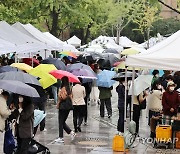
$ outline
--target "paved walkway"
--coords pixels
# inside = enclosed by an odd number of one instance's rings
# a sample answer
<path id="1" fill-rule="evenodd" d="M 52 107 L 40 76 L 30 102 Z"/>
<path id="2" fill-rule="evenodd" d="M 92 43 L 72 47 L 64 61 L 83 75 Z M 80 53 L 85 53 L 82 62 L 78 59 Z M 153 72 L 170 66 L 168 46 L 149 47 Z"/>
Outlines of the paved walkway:
<path id="1" fill-rule="evenodd" d="M 43 144 L 49 148 L 52 154 L 87 154 L 85 153 L 92 154 L 118 154 L 121 152 L 112 152 L 112 141 L 113 137 L 117 132 L 116 127 L 118 118 L 117 101 L 117 96 L 115 92 L 113 92 L 112 105 L 113 103 L 113 115 L 111 119 L 106 118 L 99 118 L 99 105 L 90 106 L 92 105 L 88 105 L 89 111 L 88 125 L 86 126 L 82 125 L 82 132 L 78 133 L 74 141 L 71 141 L 70 136 L 65 133 L 64 137 L 65 143 L 63 144 L 55 144 L 54 141 L 58 136 L 58 124 L 57 117 L 58 113 L 55 105 L 48 105 L 47 108 L 46 127 L 47 131 L 41 132 L 38 131 L 36 137 L 35 137 L 37 141 Z M 151 144 L 144 143 L 140 143 L 139 140 L 136 140 L 135 147 L 131 149 L 128 153 L 146 154 L 146 153 L 150 154 L 161 153 L 180 153 L 180 151 L 176 150 L 172 150 L 154 149 Z M 149 128 L 147 125 L 146 111 L 143 111 L 142 114 L 140 124 L 140 136 L 148 139 L 149 133 Z M 72 112 L 71 112 L 67 121 L 68 124 L 73 130 Z M 2 148 L 2 142 L 4 141 L 0 140 L 0 147 Z M 2 140 L 2 133 L 0 137 Z"/>

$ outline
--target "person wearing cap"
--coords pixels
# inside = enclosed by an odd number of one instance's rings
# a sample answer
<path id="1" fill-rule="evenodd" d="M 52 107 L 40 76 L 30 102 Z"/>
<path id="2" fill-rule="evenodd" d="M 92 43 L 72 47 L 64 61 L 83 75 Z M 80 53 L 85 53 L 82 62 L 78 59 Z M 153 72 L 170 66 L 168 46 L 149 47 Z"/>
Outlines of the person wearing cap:
<path id="1" fill-rule="evenodd" d="M 167 86 L 166 90 L 163 94 L 162 100 L 163 112 L 164 115 L 172 117 L 172 116 L 176 116 L 180 101 L 178 93 L 175 90 L 175 88 L 176 86 L 173 81 L 169 81 L 167 84 Z"/>

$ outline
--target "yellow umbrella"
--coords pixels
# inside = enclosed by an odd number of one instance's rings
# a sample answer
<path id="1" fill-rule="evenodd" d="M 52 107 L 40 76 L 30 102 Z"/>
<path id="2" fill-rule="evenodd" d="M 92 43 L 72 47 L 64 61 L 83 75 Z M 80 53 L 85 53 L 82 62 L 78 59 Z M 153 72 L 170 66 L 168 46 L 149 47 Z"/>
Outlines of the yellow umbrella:
<path id="1" fill-rule="evenodd" d="M 23 70 L 27 72 L 28 72 L 32 69 L 34 68 L 24 63 L 14 63 L 10 65 L 10 66 L 18 68 L 18 69 Z"/>
<path id="2" fill-rule="evenodd" d="M 115 66 L 115 71 L 118 71 L 118 69 L 125 69 L 125 65 L 126 67 L 125 62 L 126 61 L 122 61 L 116 68 Z M 127 67 L 127 70 L 133 70 L 133 68 L 131 67 Z M 135 68 L 135 70 L 142 70 L 139 68 Z"/>
<path id="3" fill-rule="evenodd" d="M 39 65 L 28 72 L 28 73 L 32 75 L 40 78 L 39 82 L 40 82 L 43 88 L 45 89 L 57 82 L 57 79 L 48 73 L 53 70 L 57 70 L 57 68 L 52 64 L 41 64 Z"/>
<path id="4" fill-rule="evenodd" d="M 121 52 L 122 55 L 129 55 L 138 54 L 140 52 L 132 48 L 128 48 L 130 49 L 126 49 Z"/>

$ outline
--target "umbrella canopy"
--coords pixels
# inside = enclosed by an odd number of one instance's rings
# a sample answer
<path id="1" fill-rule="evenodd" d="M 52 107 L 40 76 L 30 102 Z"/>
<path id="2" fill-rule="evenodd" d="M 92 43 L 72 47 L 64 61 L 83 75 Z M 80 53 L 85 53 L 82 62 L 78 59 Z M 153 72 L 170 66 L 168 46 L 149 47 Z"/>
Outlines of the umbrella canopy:
<path id="1" fill-rule="evenodd" d="M 73 52 L 69 51 L 64 51 L 59 53 L 62 55 L 67 56 L 77 59 L 77 57 Z"/>
<path id="2" fill-rule="evenodd" d="M 42 87 L 44 88 L 42 89 L 45 89 L 57 82 L 57 79 L 53 77 L 53 76 L 49 74 L 50 71 L 57 70 L 57 68 L 52 64 L 42 64 L 38 65 L 38 66 L 34 68 L 30 71 L 28 73 L 32 75 L 40 78 L 39 82 L 40 82 Z"/>
<path id="3" fill-rule="evenodd" d="M 124 73 L 126 72 L 122 72 L 115 75 L 112 79 L 113 80 L 118 81 L 122 78 L 128 77 L 126 78 L 128 79 L 132 79 L 133 73 L 134 72 L 127 71 L 127 74 Z M 138 76 L 135 72 L 135 78 Z"/>
<path id="4" fill-rule="evenodd" d="M 108 53 L 119 54 L 119 52 L 115 49 L 110 48 L 106 49 L 102 52 L 104 53 Z"/>
<path id="5" fill-rule="evenodd" d="M 0 80 L 0 88 L 5 90 L 8 91 L 18 94 L 31 97 L 39 97 L 39 95 L 37 91 L 35 91 L 37 90 L 33 88 L 26 84 L 19 81 L 7 80 Z"/>
<path id="6" fill-rule="evenodd" d="M 151 86 L 151 82 L 153 77 L 152 75 L 140 75 L 139 77 L 134 80 L 134 95 L 137 96 L 146 89 L 150 87 Z M 129 91 L 129 95 L 132 95 L 132 86 L 131 84 Z"/>
<path id="7" fill-rule="evenodd" d="M 34 112 L 34 127 L 37 127 L 40 123 L 46 116 L 47 115 L 43 113 L 45 112 L 40 110 L 35 109 Z"/>
<path id="8" fill-rule="evenodd" d="M 33 76 L 29 74 L 21 72 L 3 72 L 5 73 L 0 73 L 0 79 L 3 80 L 11 80 L 20 81 L 24 83 L 28 83 L 36 85 L 41 86 L 38 80 Z"/>
<path id="9" fill-rule="evenodd" d="M 93 52 L 85 52 L 85 53 L 81 55 L 76 59 L 82 62 L 93 61 L 100 59 L 103 59 L 103 57 L 101 53 Z"/>
<path id="10" fill-rule="evenodd" d="M 98 80 L 97 78 L 97 86 L 104 87 L 110 87 L 116 82 L 110 79 L 112 79 L 112 78 L 115 74 L 115 72 L 113 71 L 104 70 L 100 72 L 97 76 Z"/>
<path id="11" fill-rule="evenodd" d="M 125 61 L 121 61 L 119 65 L 114 69 L 116 70 L 121 69 L 125 69 L 126 67 Z M 127 67 L 128 70 L 132 70 L 134 69 L 131 67 Z M 140 68 L 134 68 L 136 70 L 140 70 Z"/>
<path id="12" fill-rule="evenodd" d="M 54 76 L 55 78 L 60 79 L 65 76 L 68 77 L 69 81 L 70 82 L 75 83 L 79 83 L 80 82 L 78 78 L 76 76 L 69 72 L 60 70 L 53 70 L 55 71 L 51 71 L 50 74 Z"/>
<path id="13" fill-rule="evenodd" d="M 1 66 L 0 69 L 0 73 L 7 72 L 11 72 L 11 71 L 15 72 L 19 71 L 17 72 L 22 72 L 20 69 L 12 67 L 13 66 L 6 65 L 8 66 Z"/>
<path id="14" fill-rule="evenodd" d="M 94 72 L 91 67 L 82 63 L 75 63 L 77 64 L 72 64 L 67 66 L 67 71 L 71 72 L 72 71 L 78 69 L 85 69 L 90 71 L 94 73 Z"/>
<path id="15" fill-rule="evenodd" d="M 23 58 L 23 63 L 25 63 L 31 66 L 32 66 L 32 62 L 34 67 L 35 67 L 39 65 L 40 64 L 38 60 L 34 58 Z"/>
<path id="16" fill-rule="evenodd" d="M 97 79 L 96 74 L 89 70 L 85 69 L 77 69 L 70 71 L 71 73 L 78 77 L 80 77 L 84 79 Z"/>
<path id="17" fill-rule="evenodd" d="M 132 48 L 128 48 L 130 49 L 126 49 L 121 52 L 122 55 L 132 55 L 140 53 L 140 52 Z"/>
<path id="18" fill-rule="evenodd" d="M 14 63 L 9 66 L 11 66 L 17 68 L 21 70 L 23 70 L 27 72 L 31 70 L 32 69 L 34 68 L 24 63 Z"/>
<path id="19" fill-rule="evenodd" d="M 115 55 L 111 53 L 112 54 L 108 53 L 105 53 L 107 54 L 103 54 L 103 58 L 98 61 L 98 62 L 102 68 L 105 68 L 110 69 L 110 68 L 114 66 L 112 65 L 116 62 L 119 62 L 121 60 L 115 56 Z"/>
<path id="20" fill-rule="evenodd" d="M 59 70 L 66 70 L 66 66 L 65 65 L 62 61 L 57 58 L 46 58 L 48 59 L 44 59 L 44 60 L 40 62 L 43 64 L 52 64 Z"/>

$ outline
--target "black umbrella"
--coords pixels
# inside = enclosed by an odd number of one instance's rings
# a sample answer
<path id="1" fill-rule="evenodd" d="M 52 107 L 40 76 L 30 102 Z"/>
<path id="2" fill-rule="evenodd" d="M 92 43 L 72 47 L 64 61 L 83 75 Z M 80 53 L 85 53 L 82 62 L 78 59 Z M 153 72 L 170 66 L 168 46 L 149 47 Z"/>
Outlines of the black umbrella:
<path id="1" fill-rule="evenodd" d="M 7 72 L 12 72 L 10 71 L 18 72 L 16 71 L 20 72 L 24 72 L 19 69 L 8 65 L 6 66 L 1 66 L 0 69 L 0 73 Z"/>
<path id="2" fill-rule="evenodd" d="M 118 59 L 114 54 L 107 53 L 105 53 L 103 54 L 103 58 L 102 58 L 98 61 L 98 65 L 99 64 L 101 68 L 106 69 L 111 69 L 113 66 L 113 64 L 120 61 L 119 57 Z"/>
<path id="3" fill-rule="evenodd" d="M 127 76 L 127 79 L 130 80 L 132 79 L 133 73 L 134 72 L 127 71 L 127 75 L 124 73 L 126 72 L 122 72 L 115 75 L 112 79 L 112 80 L 119 81 L 121 79 L 126 77 Z M 138 76 L 136 72 L 135 74 L 135 78 Z"/>
<path id="4" fill-rule="evenodd" d="M 110 48 L 106 49 L 102 52 L 104 53 L 108 53 L 119 54 L 119 52 L 115 49 Z"/>
<path id="5" fill-rule="evenodd" d="M 38 82 L 37 78 L 29 74 L 21 72 L 3 72 L 5 73 L 0 73 L 0 80 L 11 80 L 20 81 L 24 83 L 30 83 L 36 85 L 41 86 L 39 80 Z"/>
<path id="6" fill-rule="evenodd" d="M 99 59 L 102 59 L 103 57 L 104 56 L 100 53 L 94 52 L 86 52 L 84 53 L 77 58 L 77 60 L 80 60 L 78 61 L 85 63 L 83 62 L 91 61 L 95 61 Z"/>
<path id="7" fill-rule="evenodd" d="M 48 58 L 41 61 L 42 64 L 54 64 L 57 69 L 60 70 L 66 70 L 66 66 L 65 65 L 62 61 L 57 58 Z"/>

